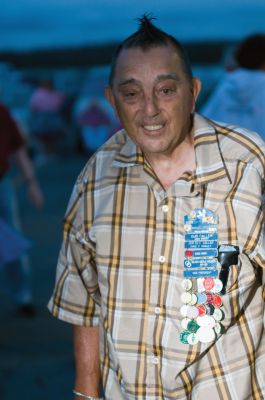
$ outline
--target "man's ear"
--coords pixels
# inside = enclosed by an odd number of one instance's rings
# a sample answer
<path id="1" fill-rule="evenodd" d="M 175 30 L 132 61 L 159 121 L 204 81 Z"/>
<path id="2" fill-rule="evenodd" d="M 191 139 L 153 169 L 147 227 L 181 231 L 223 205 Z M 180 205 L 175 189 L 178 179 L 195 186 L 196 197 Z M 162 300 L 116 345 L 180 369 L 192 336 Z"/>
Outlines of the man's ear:
<path id="1" fill-rule="evenodd" d="M 109 102 L 113 108 L 116 113 L 116 106 L 114 97 L 111 86 L 110 87 L 109 85 L 105 87 L 105 96 L 106 98 Z"/>
<path id="2" fill-rule="evenodd" d="M 109 86 L 109 85 L 105 87 L 105 96 L 108 101 L 111 105 L 113 109 L 118 120 L 119 120 L 119 116 L 118 114 L 115 100 L 111 86 Z"/>
<path id="3" fill-rule="evenodd" d="M 192 78 L 192 91 L 194 102 L 194 108 L 195 110 L 195 105 L 198 97 L 201 90 L 201 88 L 202 84 L 200 79 L 196 78 Z"/>

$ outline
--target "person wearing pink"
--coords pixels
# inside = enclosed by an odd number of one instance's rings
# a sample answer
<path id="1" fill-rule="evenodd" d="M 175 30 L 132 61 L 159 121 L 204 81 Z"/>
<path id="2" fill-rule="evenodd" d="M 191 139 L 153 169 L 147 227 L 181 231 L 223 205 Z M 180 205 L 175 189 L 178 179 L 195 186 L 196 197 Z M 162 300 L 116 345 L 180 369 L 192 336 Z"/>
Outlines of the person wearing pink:
<path id="1" fill-rule="evenodd" d="M 30 106 L 33 111 L 55 112 L 59 110 L 62 106 L 64 102 L 65 97 L 61 92 L 54 90 L 53 86 L 51 81 L 47 80 L 42 82 L 41 86 L 34 91 L 30 101 Z"/>
<path id="2" fill-rule="evenodd" d="M 54 145 L 56 141 L 62 138 L 65 134 L 66 126 L 62 112 L 63 107 L 65 102 L 65 98 L 64 94 L 54 88 L 53 84 L 50 80 L 46 80 L 41 82 L 40 86 L 34 91 L 30 100 L 31 118 L 30 123 L 31 135 L 43 148 L 44 153 L 52 153 L 54 150 Z"/>

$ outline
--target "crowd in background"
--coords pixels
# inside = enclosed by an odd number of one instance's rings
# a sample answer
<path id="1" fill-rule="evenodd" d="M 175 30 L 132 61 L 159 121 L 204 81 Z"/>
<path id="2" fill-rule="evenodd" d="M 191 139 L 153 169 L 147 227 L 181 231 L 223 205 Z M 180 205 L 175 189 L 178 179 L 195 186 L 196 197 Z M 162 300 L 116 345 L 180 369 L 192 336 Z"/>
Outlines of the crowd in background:
<path id="1" fill-rule="evenodd" d="M 67 69 L 63 71 L 19 71 L 8 64 L 2 63 L 0 67 L 0 97 L 2 121 L 6 120 L 6 130 L 13 138 L 8 141 L 5 157 L 10 156 L 7 170 L 3 169 L 3 162 L 1 158 L 0 183 L 0 234 L 1 238 L 0 255 L 0 265 L 7 266 L 9 286 L 19 310 L 26 316 L 34 316 L 34 310 L 29 281 L 29 260 L 20 257 L 30 248 L 30 241 L 19 232 L 19 216 L 14 187 L 14 170 L 22 174 L 24 181 L 29 187 L 29 194 L 33 204 L 38 208 L 43 207 L 44 200 L 35 169 L 59 156 L 63 157 L 66 151 L 68 155 L 80 152 L 89 157 L 121 126 L 104 96 L 104 87 L 107 83 L 108 67 L 87 70 Z M 206 102 L 203 94 L 204 105 L 199 101 L 200 111 L 209 118 L 237 124 L 256 131 L 265 138 L 265 121 L 264 117 L 265 101 L 265 35 L 257 35 L 242 42 L 226 66 L 222 65 L 209 67 L 194 66 L 194 72 L 202 78 L 205 93 L 215 87 Z M 9 249 L 10 242 L 14 246 Z M 261 51 L 256 50 L 260 45 Z M 8 258 L 11 253 L 12 259 Z"/>
<path id="2" fill-rule="evenodd" d="M 23 211 L 18 203 L 18 199 L 16 194 L 18 184 L 26 187 L 30 201 L 28 206 L 32 205 L 41 210 L 45 204 L 45 200 L 41 184 L 38 179 L 37 169 L 59 158 L 66 159 L 66 156 L 81 153 L 88 157 L 100 147 L 119 127 L 118 123 L 103 96 L 105 83 L 101 82 L 102 76 L 92 77 L 90 71 L 88 79 L 84 78 L 83 85 L 78 86 L 80 77 L 78 71 L 74 72 L 75 87 L 69 85 L 68 75 L 63 73 L 58 77 L 55 71 L 45 71 L 34 77 L 30 75 L 26 76 L 25 71 L 19 71 L 7 64 L 0 64 L 0 273 L 5 293 L 0 292 L 0 303 L 2 295 L 7 295 L 14 306 L 18 315 L 25 317 L 34 317 L 36 313 L 32 292 L 30 259 L 27 253 L 34 243 L 34 238 L 25 238 L 21 221 L 21 215 Z M 62 75 L 65 79 L 62 83 Z"/>

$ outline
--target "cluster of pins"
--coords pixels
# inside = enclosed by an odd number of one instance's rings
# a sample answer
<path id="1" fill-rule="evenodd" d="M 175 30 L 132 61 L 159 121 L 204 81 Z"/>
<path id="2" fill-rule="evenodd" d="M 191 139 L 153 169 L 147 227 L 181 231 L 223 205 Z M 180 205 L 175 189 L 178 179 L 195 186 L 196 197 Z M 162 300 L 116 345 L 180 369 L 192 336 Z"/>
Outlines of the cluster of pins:
<path id="1" fill-rule="evenodd" d="M 180 341 L 184 344 L 196 345 L 199 342 L 204 343 L 208 343 L 214 340 L 216 336 L 221 334 L 223 328 L 221 322 L 224 317 L 224 313 L 222 309 L 222 298 L 220 295 L 223 285 L 222 281 L 218 278 L 206 277 L 205 278 L 189 279 L 184 279 L 182 282 L 182 289 L 184 290 L 181 296 L 182 305 L 180 311 L 183 318 L 181 324 L 182 330 L 180 334 Z"/>

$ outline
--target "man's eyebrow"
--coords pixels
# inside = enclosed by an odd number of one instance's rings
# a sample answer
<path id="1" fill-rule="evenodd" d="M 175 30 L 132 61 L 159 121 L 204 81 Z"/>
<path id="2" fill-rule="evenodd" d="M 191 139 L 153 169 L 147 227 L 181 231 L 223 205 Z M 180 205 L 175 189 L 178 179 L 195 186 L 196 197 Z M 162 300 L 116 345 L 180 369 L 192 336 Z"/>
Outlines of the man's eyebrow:
<path id="1" fill-rule="evenodd" d="M 134 78 L 130 78 L 119 82 L 118 86 L 123 86 L 129 84 L 138 83 L 139 81 Z"/>
<path id="2" fill-rule="evenodd" d="M 177 81 L 181 80 L 180 79 L 176 73 L 169 73 L 167 74 L 163 74 L 159 75 L 156 77 L 156 81 L 161 81 L 169 79 Z"/>
<path id="3" fill-rule="evenodd" d="M 180 79 L 176 73 L 169 73 L 165 74 L 161 74 L 156 77 L 155 81 L 161 81 L 169 79 L 177 81 L 181 80 Z M 128 84 L 136 84 L 140 83 L 137 79 L 133 78 L 129 78 L 119 82 L 118 85 L 120 87 L 124 86 Z"/>

